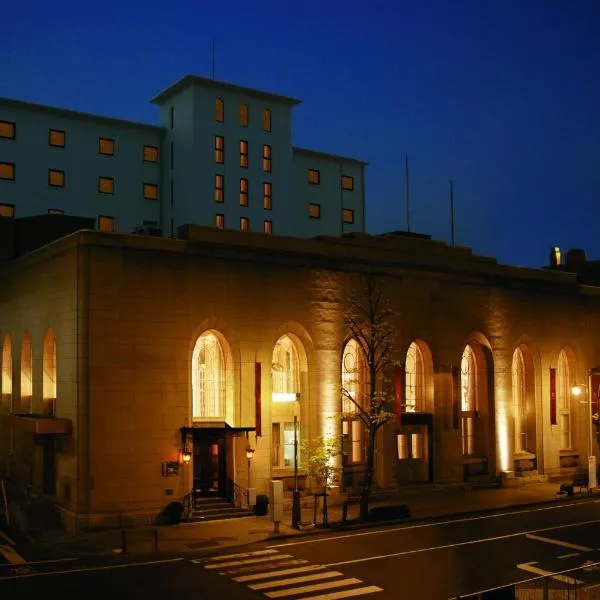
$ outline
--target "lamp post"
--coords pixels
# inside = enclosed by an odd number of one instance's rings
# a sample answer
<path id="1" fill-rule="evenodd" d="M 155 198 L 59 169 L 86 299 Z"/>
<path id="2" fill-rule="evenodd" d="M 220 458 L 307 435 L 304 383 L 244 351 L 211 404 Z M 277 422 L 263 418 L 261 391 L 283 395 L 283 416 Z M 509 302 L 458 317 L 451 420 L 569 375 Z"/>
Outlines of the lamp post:
<path id="1" fill-rule="evenodd" d="M 254 495 L 251 491 L 251 463 L 255 450 L 255 449 L 251 447 L 248 440 L 248 445 L 245 451 L 247 460 L 247 503 L 248 507 L 252 506 L 254 497 Z"/>
<path id="2" fill-rule="evenodd" d="M 294 404 L 294 489 L 292 499 L 292 527 L 298 529 L 301 521 L 301 515 L 300 496 L 298 488 L 298 417 L 297 412 L 299 404 L 299 399 L 298 396 Z"/>
<path id="3" fill-rule="evenodd" d="M 597 487 L 597 477 L 596 458 L 593 454 L 593 433 L 592 429 L 593 425 L 592 414 L 592 392 L 591 379 L 592 375 L 590 370 L 588 373 L 588 381 L 587 385 L 583 384 L 575 384 L 571 389 L 573 395 L 577 397 L 581 395 L 587 387 L 588 392 L 587 396 L 587 400 L 579 400 L 583 404 L 587 404 L 588 436 L 588 483 L 589 489 Z"/>

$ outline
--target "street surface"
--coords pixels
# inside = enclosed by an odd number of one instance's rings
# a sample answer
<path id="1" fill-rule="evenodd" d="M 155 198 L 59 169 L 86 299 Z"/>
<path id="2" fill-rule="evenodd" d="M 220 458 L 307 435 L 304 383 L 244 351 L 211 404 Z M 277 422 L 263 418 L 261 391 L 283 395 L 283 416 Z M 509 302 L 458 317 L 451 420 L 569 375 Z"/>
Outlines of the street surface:
<path id="1" fill-rule="evenodd" d="M 383 527 L 292 538 L 225 550 L 218 555 L 198 557 L 189 554 L 152 560 L 126 556 L 83 558 L 63 558 L 58 561 L 18 561 L 12 552 L 5 553 L 0 569 L 0 597 L 27 597 L 65 591 L 94 598 L 132 596 L 158 598 L 179 593 L 210 598 L 269 598 L 327 600 L 360 597 L 371 598 L 448 599 L 474 592 L 521 582 L 539 575 L 551 575 L 553 587 L 560 587 L 574 580 L 600 582 L 600 571 L 592 569 L 572 575 L 558 574 L 565 570 L 600 562 L 600 500 L 592 500 L 470 516 L 434 522 L 396 524 Z"/>

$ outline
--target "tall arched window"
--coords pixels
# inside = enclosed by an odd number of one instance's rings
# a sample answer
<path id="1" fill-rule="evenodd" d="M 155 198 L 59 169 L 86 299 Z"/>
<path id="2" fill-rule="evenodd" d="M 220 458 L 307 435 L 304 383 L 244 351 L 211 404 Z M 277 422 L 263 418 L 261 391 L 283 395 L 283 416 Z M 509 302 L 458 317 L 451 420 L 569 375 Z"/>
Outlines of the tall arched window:
<path id="1" fill-rule="evenodd" d="M 569 366 L 568 358 L 564 350 L 561 350 L 558 359 L 557 382 L 557 396 L 558 410 L 560 417 L 561 449 L 571 449 L 571 421 L 570 410 L 571 390 Z"/>
<path id="2" fill-rule="evenodd" d="M 7 411 L 11 411 L 12 407 L 12 347 L 10 335 L 5 335 L 3 340 L 2 353 L 2 374 L 0 382 L 1 388 L 2 408 Z"/>
<path id="3" fill-rule="evenodd" d="M 272 361 L 272 386 L 273 402 L 295 400 L 295 396 L 299 391 L 298 357 L 295 345 L 291 338 L 284 334 L 276 343 L 273 350 Z"/>
<path id="4" fill-rule="evenodd" d="M 345 440 L 346 456 L 349 462 L 356 463 L 364 461 L 364 444 L 365 434 L 363 422 L 358 417 L 359 407 L 365 407 L 366 399 L 365 387 L 367 380 L 364 356 L 356 339 L 351 339 L 345 346 L 342 359 L 342 412 L 348 415 L 358 415 L 354 417 L 350 416 L 342 422 L 342 435 Z"/>
<path id="5" fill-rule="evenodd" d="M 20 407 L 20 411 L 25 412 L 31 412 L 32 408 L 32 397 L 33 393 L 32 374 L 32 354 L 31 337 L 28 331 L 25 331 L 23 335 L 21 354 L 21 370 L 20 368 L 21 377 L 20 381 L 21 385 L 20 395 L 21 399 Z"/>
<path id="6" fill-rule="evenodd" d="M 423 354 L 417 343 L 412 342 L 409 347 L 407 352 L 405 366 L 405 403 L 404 412 L 418 412 L 423 411 L 425 387 L 424 376 L 424 365 Z"/>
<path id="7" fill-rule="evenodd" d="M 475 453 L 475 419 L 477 415 L 478 404 L 477 383 L 477 373 L 475 356 L 474 351 L 471 345 L 467 345 L 463 352 L 461 363 L 461 400 L 462 422 L 462 452 L 466 455 Z"/>
<path id="8" fill-rule="evenodd" d="M 525 452 L 527 448 L 527 425 L 526 402 L 526 373 L 523 355 L 520 349 L 516 348 L 513 355 L 512 366 L 512 383 L 513 405 L 514 435 L 514 453 Z"/>
<path id="9" fill-rule="evenodd" d="M 52 329 L 48 329 L 44 339 L 43 354 L 43 388 L 42 392 L 43 398 L 43 413 L 46 415 L 54 415 L 56 408 L 56 399 L 57 395 L 56 376 L 57 369 L 56 358 L 56 343 L 54 333 Z"/>
<path id="10" fill-rule="evenodd" d="M 223 122 L 224 120 L 224 103 L 223 99 L 219 97 L 220 98 L 216 98 L 215 103 L 215 120 L 218 122 Z"/>
<path id="11" fill-rule="evenodd" d="M 192 378 L 193 418 L 212 418 L 221 420 L 225 419 L 225 385 L 226 377 L 224 351 L 218 338 L 213 332 L 209 331 L 201 335 L 196 342 L 192 357 Z"/>

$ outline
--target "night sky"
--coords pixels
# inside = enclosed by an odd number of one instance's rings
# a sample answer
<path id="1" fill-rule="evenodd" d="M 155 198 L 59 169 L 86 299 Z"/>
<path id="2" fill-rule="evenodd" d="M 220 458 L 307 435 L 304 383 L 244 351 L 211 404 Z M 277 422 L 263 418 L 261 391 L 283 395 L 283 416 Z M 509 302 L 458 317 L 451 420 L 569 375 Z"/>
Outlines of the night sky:
<path id="1" fill-rule="evenodd" d="M 187 72 L 211 77 L 213 37 L 216 45 L 216 79 L 301 98 L 304 102 L 294 109 L 293 144 L 367 160 L 367 230 L 372 233 L 406 228 L 404 160 L 409 155 L 412 230 L 450 241 L 449 179 L 454 181 L 456 243 L 505 263 L 527 266 L 545 266 L 551 245 L 585 249 L 590 259 L 600 259 L 600 0 L 417 0 L 357 1 L 322 0 L 242 2 L 225 0 L 185 2 L 56 0 L 2 2 L 2 35 L 0 39 L 0 96 L 156 124 L 159 110 L 148 100 Z"/>

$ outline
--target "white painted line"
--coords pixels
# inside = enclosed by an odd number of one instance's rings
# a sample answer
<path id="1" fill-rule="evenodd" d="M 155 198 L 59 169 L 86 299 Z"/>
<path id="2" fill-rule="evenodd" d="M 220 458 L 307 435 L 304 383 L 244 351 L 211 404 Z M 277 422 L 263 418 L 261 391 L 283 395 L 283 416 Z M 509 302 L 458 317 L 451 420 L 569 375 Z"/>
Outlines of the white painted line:
<path id="1" fill-rule="evenodd" d="M 442 525 L 458 524 L 468 522 L 489 519 L 493 519 L 520 514 L 524 514 L 551 510 L 555 510 L 561 508 L 572 508 L 583 504 L 594 503 L 599 503 L 600 499 L 591 501 L 582 501 L 575 504 L 554 505 L 520 511 L 515 511 L 482 516 L 432 522 L 379 529 L 348 534 L 315 538 L 279 544 L 268 545 L 268 548 L 277 548 L 304 544 L 329 542 L 347 538 L 359 537 L 377 535 L 406 530 L 418 529 L 436 527 Z M 558 528 L 558 527 L 535 530 L 537 531 L 544 531 Z M 599 521 L 587 521 L 580 524 L 594 523 Z"/>
<path id="2" fill-rule="evenodd" d="M 247 565 L 264 562 L 273 561 L 275 557 L 271 556 L 266 556 L 268 557 L 263 557 L 247 559 L 224 562 L 220 563 L 216 563 L 206 564 L 204 566 L 205 569 L 220 569 L 226 567 L 232 566 Z M 277 559 L 293 558 L 292 556 L 283 554 L 278 556 Z"/>
<path id="3" fill-rule="evenodd" d="M 535 562 L 517 564 L 517 568 L 540 575 L 548 576 L 556 580 L 570 585 L 579 584 L 583 583 L 583 581 L 578 579 L 562 575 L 554 574 L 554 572 L 545 570 L 538 567 L 533 566 L 537 562 L 533 561 Z"/>
<path id="4" fill-rule="evenodd" d="M 233 581 L 238 582 L 244 582 L 277 577 L 291 574 L 302 573 L 324 569 L 326 567 L 319 565 L 310 565 L 306 567 L 293 568 L 275 571 L 271 571 L 233 578 Z"/>
<path id="5" fill-rule="evenodd" d="M 348 590 L 313 596 L 308 597 L 307 600 L 342 600 L 349 597 L 360 596 L 384 590 L 376 586 L 365 586 L 367 587 L 357 588 L 352 590 Z"/>
<path id="6" fill-rule="evenodd" d="M 336 577 L 343 576 L 344 574 L 338 571 L 328 571 L 321 573 L 316 573 L 312 575 L 308 575 L 274 581 L 266 582 L 250 585 L 248 587 L 254 590 L 266 589 L 301 583 L 305 583 L 311 581 L 326 579 Z"/>
<path id="7" fill-rule="evenodd" d="M 304 565 L 310 561 L 302 559 L 295 559 L 293 560 L 289 560 L 275 561 L 267 565 L 262 564 L 232 569 L 227 569 L 227 571 L 218 572 L 221 575 L 225 575 L 230 576 L 234 574 L 245 573 L 255 573 L 266 567 L 270 569 L 274 569 L 297 565 Z M 265 570 L 260 572 L 265 573 Z"/>
<path id="8" fill-rule="evenodd" d="M 265 595 L 270 598 L 279 598 L 297 594 L 301 594 L 348 586 L 362 583 L 361 580 L 354 578 L 348 578 L 341 580 L 293 588 L 272 592 L 266 592 Z"/>
<path id="9" fill-rule="evenodd" d="M 1 530 L 0 531 L 0 537 L 1 537 L 10 544 L 10 545 L 15 546 L 16 544 L 12 539 Z"/>
<path id="10" fill-rule="evenodd" d="M 86 572 L 100 571 L 104 570 L 121 569 L 131 567 L 136 567 L 163 564 L 177 562 L 185 560 L 182 556 L 178 558 L 168 559 L 138 563 L 130 563 L 126 564 L 84 568 L 58 571 L 40 572 L 20 575 L 8 576 L 0 576 L 0 581 L 19 579 L 26 578 L 67 574 L 74 574 Z"/>
<path id="11" fill-rule="evenodd" d="M 59 559 L 50 559 L 35 561 L 28 561 L 23 564 L 29 565 L 33 565 L 64 562 L 69 562 L 78 560 L 78 558 L 61 558 Z M 9 564 L 0 564 L 0 568 L 9 568 L 13 565 Z"/>
<path id="12" fill-rule="evenodd" d="M 526 534 L 526 538 L 539 541 L 557 545 L 576 550 L 585 551 L 591 551 L 595 549 L 563 541 L 533 534 Z"/>
<path id="13" fill-rule="evenodd" d="M 26 560 L 21 556 L 10 546 L 4 545 L 0 545 L 0 553 L 12 564 L 25 564 Z"/>
<path id="14" fill-rule="evenodd" d="M 576 552 L 574 553 L 570 553 L 562 555 L 557 556 L 557 558 L 562 559 L 574 557 L 579 555 L 581 554 Z"/>
<path id="15" fill-rule="evenodd" d="M 195 563 L 211 561 L 216 561 L 229 559 L 236 558 L 243 558 L 271 554 L 275 554 L 277 551 L 270 549 L 268 550 L 262 550 L 258 551 L 216 556 L 207 558 L 199 559 L 195 559 L 191 561 Z"/>

